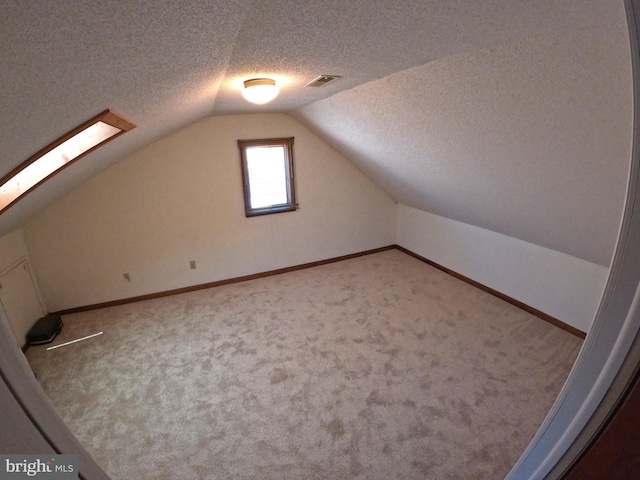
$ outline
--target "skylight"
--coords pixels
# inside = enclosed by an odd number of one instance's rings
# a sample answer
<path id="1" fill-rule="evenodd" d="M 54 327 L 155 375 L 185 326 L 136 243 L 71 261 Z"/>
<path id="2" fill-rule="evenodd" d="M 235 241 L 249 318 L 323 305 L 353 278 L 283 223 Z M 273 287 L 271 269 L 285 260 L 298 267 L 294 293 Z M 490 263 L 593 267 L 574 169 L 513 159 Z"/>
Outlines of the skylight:
<path id="1" fill-rule="evenodd" d="M 59 171 L 103 144 L 132 129 L 136 126 L 111 110 L 107 110 L 69 132 L 28 159 L 2 179 L 0 183 L 0 213 L 4 211 L 25 195 Z"/>

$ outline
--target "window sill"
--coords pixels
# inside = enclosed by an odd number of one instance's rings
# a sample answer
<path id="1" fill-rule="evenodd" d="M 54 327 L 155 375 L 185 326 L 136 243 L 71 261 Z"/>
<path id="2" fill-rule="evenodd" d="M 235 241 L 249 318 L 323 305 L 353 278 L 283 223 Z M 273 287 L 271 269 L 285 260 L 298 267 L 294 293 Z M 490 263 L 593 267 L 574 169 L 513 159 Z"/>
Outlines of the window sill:
<path id="1" fill-rule="evenodd" d="M 245 216 L 250 217 L 266 215 L 285 212 L 294 211 L 298 210 L 299 206 L 296 204 L 294 205 L 284 205 L 265 208 L 258 209 L 254 209 L 245 211 Z"/>

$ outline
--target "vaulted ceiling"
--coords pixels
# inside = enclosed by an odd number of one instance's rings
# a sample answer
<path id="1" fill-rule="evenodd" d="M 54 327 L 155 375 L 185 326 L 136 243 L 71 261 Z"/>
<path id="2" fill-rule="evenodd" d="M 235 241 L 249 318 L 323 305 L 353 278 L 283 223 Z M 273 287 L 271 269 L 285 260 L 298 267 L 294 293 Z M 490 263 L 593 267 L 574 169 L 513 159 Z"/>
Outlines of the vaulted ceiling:
<path id="1" fill-rule="evenodd" d="M 62 172 L 0 217 L 0 235 L 14 229 L 61 196 L 115 162 L 171 132 L 209 115 L 288 111 L 342 152 L 400 202 L 606 265 L 611 258 L 621 214 L 631 138 L 631 74 L 623 3 L 606 0 L 484 0 L 320 0 L 312 2 L 273 0 L 90 2 L 70 0 L 63 2 L 6 1 L 1 3 L 0 110 L 0 177 L 71 128 L 109 107 L 134 121 L 139 127 Z M 275 77 L 281 86 L 279 98 L 264 106 L 249 105 L 240 96 L 242 79 L 263 75 Z M 338 74 L 343 78 L 321 88 L 303 88 L 319 74 Z"/>

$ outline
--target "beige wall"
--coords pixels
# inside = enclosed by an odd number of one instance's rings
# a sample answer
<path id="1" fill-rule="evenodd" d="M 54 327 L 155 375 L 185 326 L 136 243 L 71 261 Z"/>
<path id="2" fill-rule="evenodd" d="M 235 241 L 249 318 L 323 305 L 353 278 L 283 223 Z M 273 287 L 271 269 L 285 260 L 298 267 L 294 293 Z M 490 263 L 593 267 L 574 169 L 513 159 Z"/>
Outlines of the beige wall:
<path id="1" fill-rule="evenodd" d="M 24 238 L 22 229 L 18 229 L 8 234 L 0 237 L 0 273 L 1 273 L 14 264 L 23 258 L 28 257 L 28 250 Z"/>
<path id="2" fill-rule="evenodd" d="M 399 204 L 398 209 L 397 240 L 399 244 L 427 258 L 552 316 L 585 332 L 589 331 L 601 299 L 610 269 L 600 265 L 508 236 Z"/>
<path id="3" fill-rule="evenodd" d="M 114 300 L 284 267 L 394 244 L 396 205 L 389 196 L 322 140 L 290 116 L 283 114 L 257 114 L 207 118 L 165 138 L 130 156 L 76 189 L 31 220 L 24 228 L 26 242 L 45 302 L 51 311 Z M 245 219 L 239 155 L 236 139 L 293 136 L 297 193 L 300 206 L 299 211 Z M 197 270 L 189 270 L 189 260 L 197 261 Z M 124 271 L 131 275 L 131 283 L 123 279 Z"/>

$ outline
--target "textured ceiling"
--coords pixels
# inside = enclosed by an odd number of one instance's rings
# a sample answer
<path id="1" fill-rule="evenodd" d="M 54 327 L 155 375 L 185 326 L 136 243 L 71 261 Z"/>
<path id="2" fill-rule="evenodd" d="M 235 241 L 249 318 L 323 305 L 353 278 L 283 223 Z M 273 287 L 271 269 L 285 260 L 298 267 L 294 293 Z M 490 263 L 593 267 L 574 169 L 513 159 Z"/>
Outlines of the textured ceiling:
<path id="1" fill-rule="evenodd" d="M 623 1 L 597 0 L 484 1 L 460 0 L 320 0 L 312 2 L 268 0 L 92 2 L 69 0 L 63 2 L 5 1 L 0 4 L 2 55 L 0 59 L 0 110 L 3 126 L 0 132 L 0 174 L 4 174 L 63 133 L 106 108 L 114 108 L 135 122 L 139 127 L 62 172 L 0 217 L 0 235 L 17 227 L 59 197 L 113 163 L 169 133 L 208 115 L 273 111 L 291 112 L 322 134 L 388 190 L 398 201 L 603 263 L 610 252 L 622 195 L 619 173 L 599 180 L 600 166 L 575 180 L 589 186 L 615 185 L 616 191 L 606 208 L 593 205 L 596 215 L 616 217 L 587 231 L 598 238 L 583 248 L 569 248 L 575 238 L 564 232 L 540 234 L 575 214 L 572 227 L 586 222 L 581 204 L 588 195 L 571 194 L 568 208 L 543 228 L 542 211 L 558 207 L 558 188 L 526 158 L 510 153 L 491 163 L 487 159 L 496 153 L 480 144 L 472 123 L 463 125 L 452 117 L 439 128 L 460 128 L 457 134 L 440 131 L 436 140 L 422 128 L 436 119 L 439 95 L 463 95 L 450 106 L 452 115 L 464 111 L 464 101 L 473 104 L 474 89 L 487 89 L 500 99 L 502 94 L 491 89 L 499 75 L 463 83 L 460 78 L 492 64 L 486 52 L 495 52 L 507 64 L 513 60 L 518 68 L 531 69 L 523 55 L 549 55 L 555 38 L 572 46 L 570 33 L 598 31 L 603 25 L 624 27 Z M 247 104 L 239 95 L 241 80 L 256 75 L 274 75 L 282 86 L 279 98 L 264 107 Z M 343 78 L 323 88 L 305 90 L 302 86 L 320 74 L 339 74 Z M 405 93 L 420 87 L 423 74 L 436 90 L 408 98 Z M 521 201 L 497 207 L 496 195 L 512 201 L 517 191 L 525 193 Z M 523 207 L 545 196 L 548 189 L 554 200 L 541 203 L 539 209 Z M 573 75 L 555 65 L 549 74 Z M 521 88 L 533 88 L 541 97 L 549 92 L 525 83 Z M 462 145 L 456 135 L 471 134 L 471 141 Z M 507 125 L 497 125 L 495 135 L 506 135 Z M 481 212 L 483 208 L 500 209 L 496 217 Z M 523 215 L 534 219 L 530 227 L 523 227 Z M 517 86 L 503 90 L 505 95 L 517 95 Z M 470 147 L 479 147 L 483 155 L 469 155 Z M 350 136 L 339 133 L 335 125 L 343 125 Z M 606 58 L 595 68 L 610 68 Z M 578 105 L 570 114 L 585 115 Z M 518 148 L 515 140 L 502 148 Z M 509 106 L 498 101 L 497 112 Z M 577 167 L 571 162 L 564 170 Z"/>
<path id="2" fill-rule="evenodd" d="M 373 81 L 299 109 L 294 116 L 315 130 L 391 194 L 397 202 L 478 226 L 607 266 L 611 260 L 620 222 L 630 159 L 632 109 L 631 74 L 627 32 L 622 11 L 620 23 L 531 38 L 482 50 L 454 55 Z"/>

